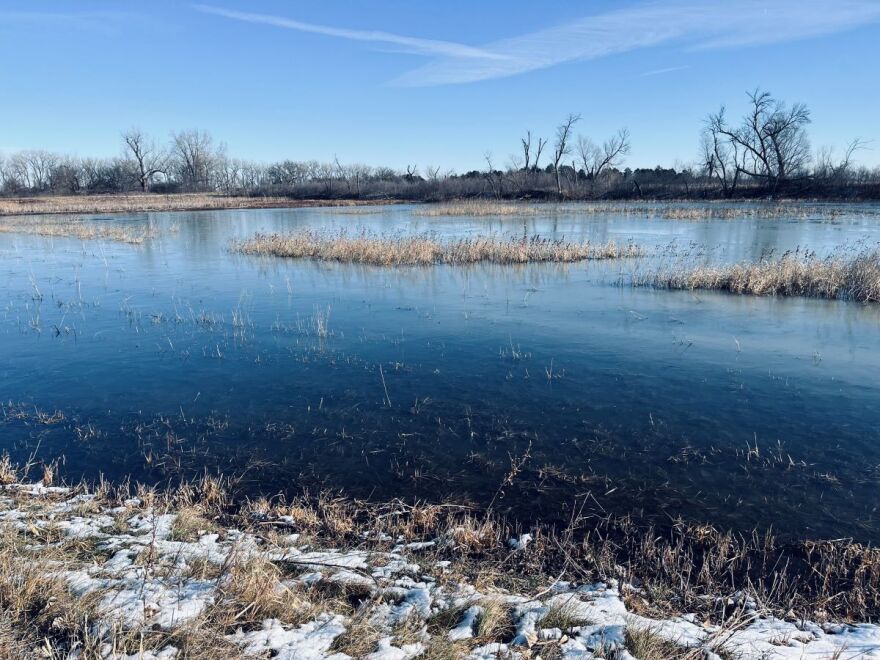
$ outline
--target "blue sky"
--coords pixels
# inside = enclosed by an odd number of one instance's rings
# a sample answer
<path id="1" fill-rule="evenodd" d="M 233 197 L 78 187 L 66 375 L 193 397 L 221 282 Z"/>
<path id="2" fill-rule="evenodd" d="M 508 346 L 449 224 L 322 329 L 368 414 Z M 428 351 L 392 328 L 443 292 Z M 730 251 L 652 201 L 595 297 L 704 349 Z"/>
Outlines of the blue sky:
<path id="1" fill-rule="evenodd" d="M 231 154 L 258 160 L 313 159 L 391 165 L 435 165 L 460 171 L 484 166 L 483 153 L 491 151 L 497 164 L 505 164 L 527 129 L 551 139 L 555 125 L 570 111 L 583 115 L 577 131 L 598 140 L 624 126 L 632 135 L 631 167 L 695 161 L 701 120 L 723 102 L 737 117 L 744 109 L 745 91 L 760 86 L 787 100 L 807 102 L 814 120 L 810 130 L 814 147 L 843 144 L 855 136 L 876 142 L 858 157 L 863 164 L 880 165 L 880 94 L 875 63 L 880 60 L 880 0 L 687 0 L 644 2 L 521 0 L 373 2 L 251 0 L 203 0 L 202 4 L 156 0 L 146 3 L 88 0 L 1 0 L 0 21 L 0 151 L 39 147 L 87 156 L 118 154 L 120 131 L 133 124 L 164 139 L 172 130 L 200 127 L 227 143 Z"/>

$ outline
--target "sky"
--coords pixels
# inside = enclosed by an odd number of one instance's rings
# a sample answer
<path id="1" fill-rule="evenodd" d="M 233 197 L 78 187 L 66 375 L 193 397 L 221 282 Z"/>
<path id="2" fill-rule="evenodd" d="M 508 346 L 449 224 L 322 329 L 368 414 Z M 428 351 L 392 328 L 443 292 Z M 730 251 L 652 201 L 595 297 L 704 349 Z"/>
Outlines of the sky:
<path id="1" fill-rule="evenodd" d="M 496 166 L 506 165 L 526 131 L 552 140 L 555 126 L 571 112 L 582 115 L 575 131 L 598 142 L 625 126 L 631 133 L 632 149 L 626 164 L 635 168 L 696 162 L 702 121 L 723 103 L 735 118 L 745 112 L 746 92 L 760 87 L 789 102 L 806 102 L 812 113 L 812 145 L 842 147 L 854 137 L 870 143 L 858 156 L 859 163 L 880 166 L 880 91 L 876 62 L 880 61 L 880 0 L 594 0 L 372 1 L 228 0 L 125 2 L 118 0 L 0 0 L 0 153 L 36 147 L 88 157 L 120 154 L 120 132 L 134 125 L 164 141 L 175 130 L 201 127 L 226 144 L 231 155 L 257 160 L 338 160 L 404 168 L 407 164 L 462 172 L 485 167 L 484 155 L 490 152 Z"/>

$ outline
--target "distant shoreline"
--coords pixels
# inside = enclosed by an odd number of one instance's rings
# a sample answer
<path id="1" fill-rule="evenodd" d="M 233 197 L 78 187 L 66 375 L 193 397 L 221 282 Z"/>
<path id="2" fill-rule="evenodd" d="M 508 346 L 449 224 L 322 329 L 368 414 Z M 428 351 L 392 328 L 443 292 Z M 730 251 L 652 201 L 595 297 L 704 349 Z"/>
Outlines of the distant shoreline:
<path id="1" fill-rule="evenodd" d="M 45 196 L 0 198 L 0 216 L 153 212 L 286 208 L 364 206 L 385 205 L 399 202 L 395 200 L 325 199 L 301 199 L 279 196 L 235 196 L 216 193 L 192 193 L 148 194 L 124 194 Z"/>
<path id="2" fill-rule="evenodd" d="M 367 206 L 380 206 L 396 204 L 418 204 L 439 205 L 462 202 L 462 199 L 416 199 L 394 198 L 371 199 L 353 198 L 298 198 L 278 195 L 266 196 L 230 195 L 219 193 L 179 193 L 165 194 L 155 193 L 137 194 L 122 193 L 117 194 L 16 197 L 0 198 L 0 216 L 20 216 L 74 214 L 105 214 L 215 210 L 290 208 L 321 208 Z M 724 204 L 736 205 L 749 204 L 830 204 L 853 205 L 870 203 L 874 200 L 846 198 L 837 199 L 788 197 L 775 199 L 749 198 L 724 199 L 712 198 L 678 198 L 660 199 L 635 197 L 631 198 L 584 200 L 577 199 L 517 198 L 500 200 L 482 198 L 466 198 L 465 205 L 551 205 L 563 203 L 576 203 L 585 205 L 664 204 L 676 204 L 691 203 L 711 205 Z M 446 215 L 446 213 L 425 213 L 425 215 Z"/>

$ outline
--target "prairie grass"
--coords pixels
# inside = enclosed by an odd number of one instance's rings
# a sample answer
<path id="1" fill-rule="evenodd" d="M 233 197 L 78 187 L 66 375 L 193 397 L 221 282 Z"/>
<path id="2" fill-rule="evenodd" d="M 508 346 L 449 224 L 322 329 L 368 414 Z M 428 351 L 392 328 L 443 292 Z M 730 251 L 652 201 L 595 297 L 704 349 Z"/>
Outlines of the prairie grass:
<path id="1" fill-rule="evenodd" d="M 767 296 L 795 296 L 856 301 L 866 303 L 880 302 L 880 251 L 873 247 L 856 252 L 838 252 L 823 259 L 810 252 L 789 252 L 777 259 L 768 258 L 754 263 L 742 263 L 720 266 L 701 265 L 690 267 L 685 266 L 648 274 L 638 275 L 633 278 L 634 285 L 667 289 L 727 291 L 731 293 Z"/>
<path id="2" fill-rule="evenodd" d="M 542 206 L 530 203 L 480 200 L 462 200 L 458 201 L 424 206 L 415 210 L 413 215 L 429 217 L 465 216 L 472 217 L 501 216 L 511 216 L 534 215 L 542 211 L 553 210 L 555 206 Z"/>
<path id="3" fill-rule="evenodd" d="M 82 240 L 104 240 L 135 244 L 142 244 L 145 240 L 159 236 L 158 231 L 152 228 L 136 225 L 122 225 L 106 223 L 86 222 L 79 218 L 72 217 L 54 219 L 50 221 L 29 219 L 8 219 L 0 220 L 0 233 L 6 233 L 55 237 L 74 238 Z"/>
<path id="4" fill-rule="evenodd" d="M 345 632 L 334 640 L 331 650 L 335 652 L 344 653 L 354 658 L 362 658 L 374 651 L 383 633 L 381 628 L 376 622 L 377 608 L 368 603 L 356 611 L 349 621 Z"/>
<path id="5" fill-rule="evenodd" d="M 116 550 L 101 549 L 102 538 L 71 538 L 43 526 L 59 514 L 55 505 L 73 501 L 78 489 L 66 494 L 25 495 L 12 485 L 2 488 L 2 505 L 7 511 L 12 503 L 26 518 L 26 525 L 0 524 L 0 651 L 11 657 L 82 657 L 152 657 L 149 652 L 175 645 L 183 657 L 209 660 L 240 656 L 240 650 L 230 639 L 236 632 L 257 630 L 269 618 L 292 628 L 330 612 L 345 616 L 345 632 L 334 640 L 332 650 L 362 658 L 375 650 L 379 638 L 390 633 L 400 645 L 425 639 L 427 658 L 463 658 L 475 646 L 495 642 L 508 645 L 516 634 L 515 608 L 504 592 L 480 586 L 508 580 L 509 593 L 544 594 L 562 579 L 584 584 L 612 578 L 641 587 L 629 590 L 628 610 L 667 615 L 688 611 L 715 622 L 743 622 L 748 601 L 759 604 L 761 611 L 792 619 L 807 615 L 821 622 L 832 617 L 861 621 L 875 619 L 880 611 L 880 551 L 842 540 L 782 546 L 771 536 L 740 537 L 681 523 L 666 531 L 639 528 L 628 519 L 574 520 L 568 530 L 533 529 L 534 541 L 514 554 L 504 540 L 517 532 L 502 519 L 486 514 L 484 523 L 497 543 L 491 546 L 485 537 L 469 542 L 455 532 L 475 515 L 465 509 L 396 501 L 370 504 L 326 494 L 298 498 L 299 517 L 291 518 L 291 506 L 280 498 L 250 502 L 219 492 L 230 485 L 209 477 L 168 491 L 102 483 L 88 506 L 94 514 L 122 507 L 121 515 L 180 512 L 182 507 L 194 507 L 194 515 L 217 521 L 230 537 L 244 530 L 260 538 L 260 551 L 248 553 L 235 544 L 226 560 L 209 568 L 191 558 L 182 569 L 215 585 L 215 601 L 199 616 L 172 630 L 99 625 L 102 589 L 77 598 L 57 570 L 82 571 L 100 567 Z M 399 601 L 392 590 L 345 592 L 351 585 L 323 578 L 309 585 L 297 579 L 296 561 L 273 558 L 284 539 L 303 524 L 309 534 L 308 548 L 355 548 L 366 553 L 387 553 L 400 539 L 431 540 L 434 544 L 407 557 L 429 568 L 444 559 L 448 567 L 435 575 L 446 589 L 465 582 L 484 592 L 481 598 L 422 619 L 400 620 L 390 632 L 380 614 Z M 701 649 L 684 649 L 660 637 L 654 629 L 626 625 L 626 646 L 634 656 L 648 660 L 694 660 L 704 656 Z M 588 622 L 564 601 L 550 609 L 539 625 L 569 631 Z M 182 579 L 177 555 L 159 555 L 139 562 L 137 569 L 152 577 L 168 570 L 171 585 Z M 460 621 L 463 608 L 473 603 L 482 607 L 469 639 L 452 641 L 446 633 Z M 558 657 L 560 641 L 540 642 L 541 657 Z"/>
<path id="6" fill-rule="evenodd" d="M 426 205 L 413 211 L 416 216 L 437 217 L 529 216 L 542 214 L 591 215 L 612 215 L 676 220 L 739 219 L 809 218 L 832 219 L 848 213 L 844 205 L 812 204 L 794 201 L 718 203 L 644 202 L 576 202 L 561 204 L 553 202 L 502 201 L 477 199 L 446 202 L 434 205 Z M 877 213 L 870 209 L 859 209 L 855 212 L 860 215 Z"/>
<path id="7" fill-rule="evenodd" d="M 129 194 L 50 196 L 10 198 L 0 198 L 0 215 L 22 215 L 76 213 L 84 214 L 107 213 L 156 212 L 167 211 L 272 208 L 324 206 L 349 206 L 384 203 L 380 201 L 340 200 L 299 200 L 278 196 L 231 196 L 215 193 L 180 193 L 176 194 Z"/>
<path id="8" fill-rule="evenodd" d="M 564 600 L 553 603 L 544 617 L 540 621 L 541 628 L 558 628 L 564 632 L 566 632 L 577 626 L 586 626 L 592 623 L 580 613 L 577 607 L 580 603 L 575 597 L 570 600 Z"/>
<path id="9" fill-rule="evenodd" d="M 729 220 L 744 219 L 805 219 L 809 218 L 826 219 L 834 219 L 847 213 L 846 207 L 781 201 L 769 203 L 763 202 L 711 203 L 692 204 L 671 202 L 643 203 L 607 203 L 597 202 L 573 205 L 571 211 L 575 213 L 620 215 L 667 219 L 695 221 L 713 219 Z M 873 210 L 857 209 L 856 214 L 875 214 Z"/>
<path id="10" fill-rule="evenodd" d="M 236 251 L 248 255 L 300 258 L 384 266 L 424 266 L 442 264 L 458 265 L 485 262 L 503 264 L 516 264 L 540 262 L 566 263 L 587 260 L 611 259 L 641 256 L 645 252 L 642 248 L 631 243 L 621 245 L 613 241 L 596 245 L 589 242 L 576 243 L 533 236 L 526 239 L 485 236 L 446 240 L 441 240 L 431 235 L 392 237 L 364 234 L 350 235 L 344 232 L 328 235 L 310 231 L 301 231 L 293 234 L 258 234 L 251 239 L 234 245 Z"/>
<path id="11" fill-rule="evenodd" d="M 481 642 L 486 643 L 509 640 L 513 636 L 515 629 L 512 608 L 507 602 L 497 597 L 492 597 L 481 600 L 480 605 L 482 609 L 475 622 L 474 633 L 475 638 Z"/>
<path id="12" fill-rule="evenodd" d="M 172 540 L 184 541 L 189 542 L 197 540 L 201 534 L 216 531 L 216 526 L 204 516 L 200 507 L 189 505 L 182 505 L 177 510 L 177 517 L 172 525 L 171 536 Z"/>
<path id="13" fill-rule="evenodd" d="M 705 657 L 705 652 L 701 649 L 687 649 L 669 641 L 650 628 L 634 626 L 628 626 L 625 633 L 625 647 L 634 657 L 640 660 L 700 660 Z"/>

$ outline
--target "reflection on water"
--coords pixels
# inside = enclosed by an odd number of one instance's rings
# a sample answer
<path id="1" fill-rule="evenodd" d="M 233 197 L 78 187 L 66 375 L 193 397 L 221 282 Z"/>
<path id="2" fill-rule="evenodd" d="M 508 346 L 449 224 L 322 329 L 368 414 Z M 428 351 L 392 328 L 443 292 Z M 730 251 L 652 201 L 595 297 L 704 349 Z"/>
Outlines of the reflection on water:
<path id="1" fill-rule="evenodd" d="M 624 241 L 721 260 L 740 260 L 804 246 L 822 253 L 855 241 L 880 242 L 880 222 L 863 208 L 826 220 L 809 218 L 681 221 L 562 213 L 518 219 L 420 218 L 403 206 L 362 212 L 299 209 L 132 215 L 105 221 L 153 225 L 162 235 L 142 246 L 0 234 L 0 264 L 4 285 L 0 318 L 0 378 L 5 417 L 0 417 L 0 445 L 19 460 L 64 458 L 60 470 L 70 478 L 102 474 L 157 482 L 208 468 L 243 475 L 243 486 L 256 493 L 329 486 L 359 496 L 445 498 L 484 503 L 493 498 L 513 459 L 529 453 L 526 468 L 500 502 L 518 515 L 563 519 L 575 498 L 589 497 L 596 512 L 633 513 L 662 523 L 678 516 L 741 529 L 768 525 L 785 534 L 880 539 L 874 508 L 880 471 L 879 306 L 631 289 L 617 283 L 642 262 L 380 269 L 354 265 L 255 259 L 228 252 L 230 239 L 306 226 L 391 233 L 432 231 L 442 236 L 484 233 Z"/>

